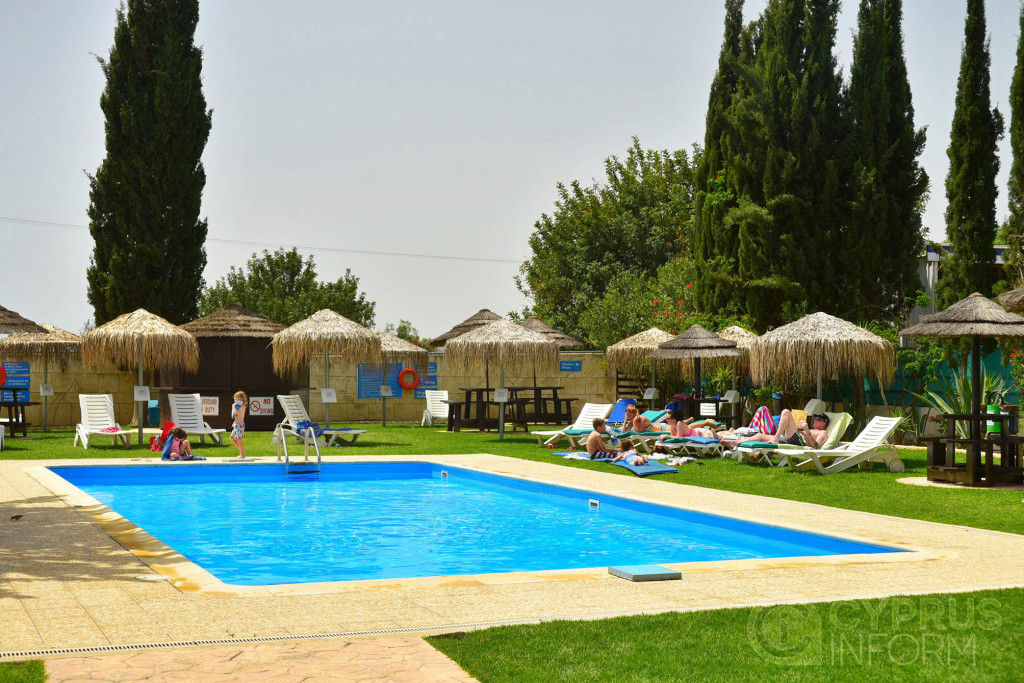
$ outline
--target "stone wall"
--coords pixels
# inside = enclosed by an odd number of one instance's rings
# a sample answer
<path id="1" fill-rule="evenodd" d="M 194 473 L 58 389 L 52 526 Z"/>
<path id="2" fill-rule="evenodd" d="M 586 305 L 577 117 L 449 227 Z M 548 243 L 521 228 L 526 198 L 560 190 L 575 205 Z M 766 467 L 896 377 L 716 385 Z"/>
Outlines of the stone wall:
<path id="1" fill-rule="evenodd" d="M 80 412 L 78 394 L 113 394 L 116 420 L 123 425 L 130 423 L 134 415 L 133 389 L 137 375 L 131 372 L 122 372 L 110 367 L 83 366 L 79 359 L 71 359 L 64 363 L 55 360 L 48 363 L 48 380 L 54 389 L 54 396 L 48 397 L 48 425 L 54 427 L 72 427 L 80 421 Z M 41 404 L 26 408 L 26 418 L 34 428 L 42 425 L 42 399 L 38 393 L 44 377 L 42 360 L 30 363 L 30 400 Z"/>

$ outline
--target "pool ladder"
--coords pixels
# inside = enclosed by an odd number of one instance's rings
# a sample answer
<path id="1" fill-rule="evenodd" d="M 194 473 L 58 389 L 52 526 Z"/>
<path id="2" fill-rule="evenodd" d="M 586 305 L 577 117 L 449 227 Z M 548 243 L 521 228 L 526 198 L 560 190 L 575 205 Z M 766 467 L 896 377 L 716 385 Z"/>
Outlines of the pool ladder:
<path id="1" fill-rule="evenodd" d="M 319 445 L 319 441 L 311 429 L 305 430 L 303 434 L 304 446 L 304 458 L 300 461 L 291 461 L 286 436 L 280 426 L 274 436 L 277 443 L 277 456 L 280 461 L 283 448 L 286 477 L 292 475 L 315 474 L 319 476 L 322 469 L 322 456 Z M 316 459 L 315 463 L 309 461 L 309 451 L 311 443 L 316 453 Z"/>

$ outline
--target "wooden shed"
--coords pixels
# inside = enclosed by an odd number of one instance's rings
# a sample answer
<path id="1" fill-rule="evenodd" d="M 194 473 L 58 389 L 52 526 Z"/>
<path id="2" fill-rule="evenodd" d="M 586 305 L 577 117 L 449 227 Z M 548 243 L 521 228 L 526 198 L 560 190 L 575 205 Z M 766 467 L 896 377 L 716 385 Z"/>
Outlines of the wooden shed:
<path id="1" fill-rule="evenodd" d="M 260 399 L 295 392 L 303 393 L 303 401 L 308 403 L 308 376 L 298 380 L 281 379 L 273 370 L 273 354 L 269 341 L 285 326 L 231 303 L 226 308 L 180 326 L 196 337 L 200 351 L 199 370 L 194 373 L 163 373 L 164 380 L 161 395 L 161 419 L 170 419 L 170 411 L 166 397 L 168 393 L 198 393 L 207 400 L 216 398 L 216 414 L 207 414 L 204 419 L 213 427 L 229 429 L 233 393 L 242 389 L 250 399 L 250 408 L 246 418 L 246 431 L 271 431 L 285 416 L 274 397 L 274 415 L 261 415 L 251 406 Z"/>

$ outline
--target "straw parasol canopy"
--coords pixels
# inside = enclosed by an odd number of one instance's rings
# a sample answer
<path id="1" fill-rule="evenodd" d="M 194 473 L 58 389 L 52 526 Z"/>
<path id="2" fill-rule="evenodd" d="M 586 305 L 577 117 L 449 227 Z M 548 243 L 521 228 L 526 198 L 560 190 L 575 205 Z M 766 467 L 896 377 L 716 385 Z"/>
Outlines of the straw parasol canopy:
<path id="1" fill-rule="evenodd" d="M 743 328 L 738 326 L 731 326 L 723 329 L 717 333 L 719 337 L 736 342 L 737 348 L 739 348 L 743 356 L 749 358 L 749 348 L 758 337 L 758 335 Z"/>
<path id="2" fill-rule="evenodd" d="M 272 339 L 274 371 L 283 376 L 297 376 L 301 369 L 308 366 L 313 356 L 324 356 L 324 383 L 322 388 L 329 388 L 329 369 L 332 354 L 347 363 L 363 362 L 381 363 L 381 338 L 372 331 L 352 321 L 329 309 L 323 309 L 276 334 Z M 325 425 L 329 426 L 329 404 L 325 403 Z"/>
<path id="3" fill-rule="evenodd" d="M 25 318 L 15 312 L 0 306 L 0 333 L 16 333 L 20 332 L 33 333 L 47 333 L 45 329 L 32 321 Z"/>
<path id="4" fill-rule="evenodd" d="M 981 337 L 990 337 L 1012 339 L 1024 338 L 1024 317 L 1008 311 L 979 293 L 974 293 L 937 314 L 922 315 L 920 323 L 898 332 L 901 337 L 938 337 L 955 338 L 968 337 L 972 338 L 971 363 L 972 378 L 980 378 Z M 972 381 L 972 395 L 973 413 L 978 414 L 981 410 L 981 381 Z M 972 422 L 972 432 L 978 423 Z"/>
<path id="5" fill-rule="evenodd" d="M 876 376 L 880 384 L 891 382 L 894 374 L 895 352 L 890 342 L 857 325 L 825 313 L 808 314 L 799 320 L 766 333 L 752 343 L 749 349 L 752 379 L 758 382 L 795 376 L 799 381 L 809 383 L 817 378 L 819 400 L 821 397 L 821 376 L 834 377 L 844 374 Z"/>
<path id="6" fill-rule="evenodd" d="M 91 365 L 106 363 L 123 366 L 142 365 L 150 367 L 176 367 L 191 372 L 198 370 L 199 356 L 198 343 L 193 335 L 161 317 L 142 309 L 124 314 L 90 331 L 82 337 L 82 362 Z"/>
<path id="7" fill-rule="evenodd" d="M 30 360 L 38 358 L 46 358 L 56 360 L 63 360 L 79 353 L 82 345 L 82 337 L 48 323 L 42 323 L 39 325 L 47 331 L 43 333 L 17 333 L 0 340 L 0 358 L 7 360 Z"/>
<path id="8" fill-rule="evenodd" d="M 609 363 L 618 367 L 630 367 L 645 366 L 650 364 L 650 356 L 657 349 L 659 345 L 674 338 L 672 334 L 656 327 L 653 327 L 645 331 L 638 333 L 607 347 L 606 352 L 606 357 Z"/>
<path id="9" fill-rule="evenodd" d="M 535 316 L 532 316 L 523 322 L 522 326 L 528 329 L 545 335 L 551 338 L 561 348 L 574 348 L 583 346 L 583 343 L 567 335 L 552 327 Z"/>
<path id="10" fill-rule="evenodd" d="M 140 308 L 133 312 L 124 314 L 86 333 L 82 339 L 82 358 L 84 363 L 92 365 L 104 362 L 122 366 L 138 365 L 138 385 L 143 385 L 143 366 L 154 367 L 177 368 L 190 372 L 197 371 L 199 363 L 199 350 L 197 341 L 191 334 L 161 317 Z M 142 429 L 146 410 L 141 400 L 137 408 L 138 436 L 139 445 L 143 443 Z"/>
<path id="11" fill-rule="evenodd" d="M 248 310 L 236 304 L 232 303 L 222 309 L 180 326 L 197 338 L 271 338 L 286 327 L 285 326 Z"/>
<path id="12" fill-rule="evenodd" d="M 446 356 L 452 364 L 467 367 L 480 362 L 490 363 L 495 362 L 499 364 L 501 369 L 500 385 L 504 386 L 504 375 L 505 367 L 528 363 L 554 364 L 558 359 L 559 346 L 546 335 L 532 331 L 506 320 L 501 319 L 478 327 L 448 341 L 445 348 Z M 504 438 L 504 410 L 499 410 L 499 440 Z"/>
<path id="13" fill-rule="evenodd" d="M 727 359 L 733 361 L 742 354 L 734 341 L 724 339 L 700 325 L 694 325 L 683 332 L 660 344 L 650 357 L 659 360 L 691 361 L 694 369 L 694 391 L 698 399 L 701 398 L 701 359 Z"/>
<path id="14" fill-rule="evenodd" d="M 1003 294 L 999 297 L 999 301 L 1007 312 L 1020 313 L 1024 312 L 1024 287 L 1020 287 L 1009 292 Z"/>
<path id="15" fill-rule="evenodd" d="M 428 351 L 394 334 L 387 332 L 379 333 L 381 344 L 381 353 L 384 363 L 395 363 L 400 362 L 421 365 L 426 363 L 428 356 Z"/>
<path id="16" fill-rule="evenodd" d="M 491 322 L 504 319 L 488 309 L 482 309 L 475 314 L 461 323 L 458 324 L 450 330 L 437 337 L 432 340 L 432 344 L 437 345 L 443 345 L 448 341 L 471 330 Z"/>

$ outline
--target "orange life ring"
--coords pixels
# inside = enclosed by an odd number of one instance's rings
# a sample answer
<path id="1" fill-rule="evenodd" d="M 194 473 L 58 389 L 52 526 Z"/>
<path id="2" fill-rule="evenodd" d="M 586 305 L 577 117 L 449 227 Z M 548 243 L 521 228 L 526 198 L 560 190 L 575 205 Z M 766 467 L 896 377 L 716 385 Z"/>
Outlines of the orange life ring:
<path id="1" fill-rule="evenodd" d="M 415 369 L 411 368 L 406 368 L 399 372 L 397 379 L 398 382 L 401 387 L 406 390 L 410 390 L 414 389 L 418 386 L 420 379 Z"/>

